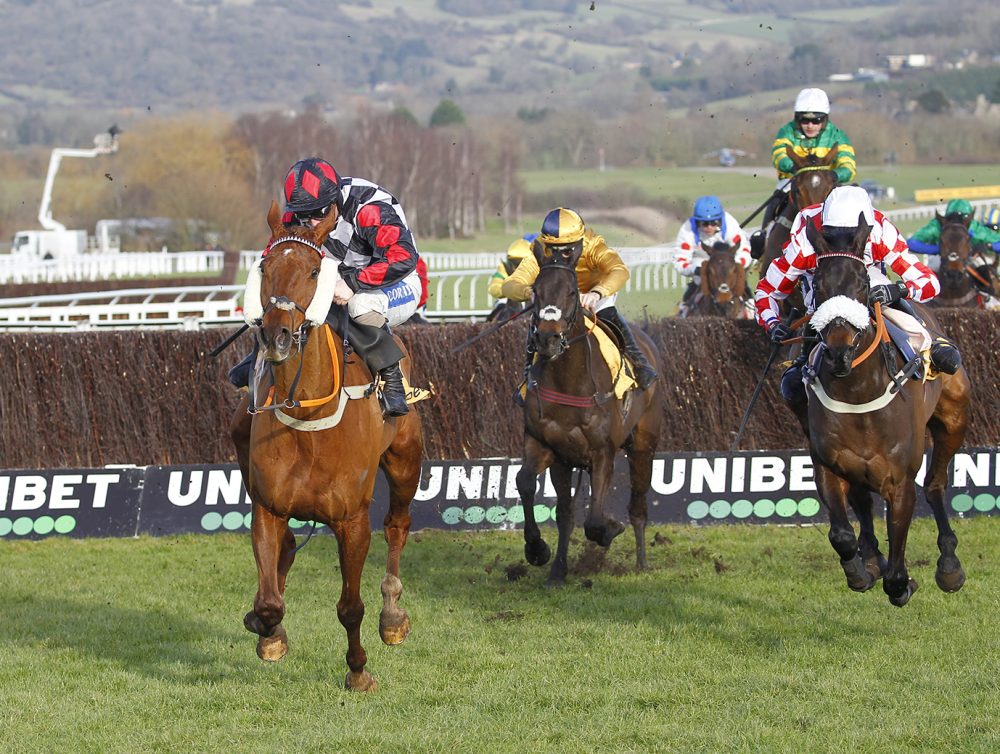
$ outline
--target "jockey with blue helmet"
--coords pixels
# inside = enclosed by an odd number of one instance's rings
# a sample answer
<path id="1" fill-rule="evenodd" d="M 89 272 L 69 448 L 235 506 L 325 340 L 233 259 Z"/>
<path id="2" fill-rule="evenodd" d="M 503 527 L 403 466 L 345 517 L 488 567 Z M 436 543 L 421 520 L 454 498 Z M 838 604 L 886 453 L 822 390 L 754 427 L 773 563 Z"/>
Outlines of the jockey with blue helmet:
<path id="1" fill-rule="evenodd" d="M 678 231 L 673 259 L 676 271 L 681 275 L 692 278 L 683 297 L 681 312 L 685 312 L 689 301 L 699 289 L 701 263 L 709 258 L 703 246 L 711 247 L 720 242 L 732 247 L 736 246 L 735 259 L 746 269 L 752 261 L 748 237 L 733 216 L 725 211 L 719 197 L 709 195 L 696 198 L 691 216 Z"/>

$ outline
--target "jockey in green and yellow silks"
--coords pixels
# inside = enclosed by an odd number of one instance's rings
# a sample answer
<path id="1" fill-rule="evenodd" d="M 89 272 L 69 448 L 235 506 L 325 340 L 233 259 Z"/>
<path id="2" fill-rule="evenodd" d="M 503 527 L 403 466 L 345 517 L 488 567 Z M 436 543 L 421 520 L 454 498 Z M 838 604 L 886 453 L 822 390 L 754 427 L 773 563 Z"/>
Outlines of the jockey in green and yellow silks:
<path id="1" fill-rule="evenodd" d="M 772 161 L 777 171 L 780 183 L 793 176 L 794 164 L 785 151 L 788 146 L 801 156 L 814 155 L 822 158 L 837 144 L 838 148 L 835 170 L 840 184 L 852 183 L 856 175 L 856 163 L 854 149 L 846 133 L 829 121 L 830 106 L 828 97 L 822 89 L 803 89 L 797 96 L 793 120 L 785 124 L 778 132 L 772 146 Z"/>

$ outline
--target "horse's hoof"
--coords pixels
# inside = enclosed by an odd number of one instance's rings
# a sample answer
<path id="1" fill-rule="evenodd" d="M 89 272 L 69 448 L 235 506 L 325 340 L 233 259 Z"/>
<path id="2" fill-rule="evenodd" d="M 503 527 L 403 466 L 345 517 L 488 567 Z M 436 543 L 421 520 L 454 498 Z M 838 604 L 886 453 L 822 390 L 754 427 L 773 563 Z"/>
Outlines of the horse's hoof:
<path id="1" fill-rule="evenodd" d="M 890 601 L 894 606 L 901 607 L 905 606 L 918 588 L 917 582 L 911 578 L 903 592 L 897 596 L 888 595 Z"/>
<path id="2" fill-rule="evenodd" d="M 605 548 L 609 547 L 614 539 L 624 531 L 625 527 L 621 522 L 613 519 L 607 519 L 603 525 L 595 526 L 585 526 L 585 532 L 587 539 Z"/>
<path id="3" fill-rule="evenodd" d="M 965 576 L 964 571 L 960 565 L 956 569 L 948 571 L 943 571 L 939 565 L 935 573 L 935 580 L 939 588 L 946 593 L 950 593 L 959 591 L 965 583 Z"/>
<path id="4" fill-rule="evenodd" d="M 345 689 L 350 691 L 365 692 L 373 692 L 377 690 L 377 683 L 367 670 L 363 670 L 359 672 L 348 671 L 345 678 Z"/>
<path id="5" fill-rule="evenodd" d="M 250 632 L 262 636 L 266 635 L 268 631 L 260 619 L 255 612 L 251 611 L 245 614 L 243 622 L 245 627 Z"/>
<path id="6" fill-rule="evenodd" d="M 411 627 L 409 617 L 405 611 L 401 610 L 395 610 L 395 617 L 389 617 L 384 609 L 380 616 L 379 632 L 383 643 L 390 646 L 394 646 L 400 644 L 407 638 Z"/>
<path id="7" fill-rule="evenodd" d="M 565 576 L 560 577 L 550 576 L 545 583 L 545 587 L 548 589 L 556 589 L 564 587 L 566 585 L 566 581 Z"/>
<path id="8" fill-rule="evenodd" d="M 877 579 L 867 568 L 865 564 L 858 555 L 846 562 L 840 561 L 845 574 L 849 588 L 853 591 L 858 592 L 865 592 L 871 589 L 875 584 Z"/>
<path id="9" fill-rule="evenodd" d="M 882 578 L 888 569 L 888 563 L 884 556 L 879 555 L 866 558 L 864 562 L 866 570 L 876 581 Z"/>
<path id="10" fill-rule="evenodd" d="M 262 636 L 258 639 L 257 648 L 257 654 L 260 659 L 269 662 L 276 662 L 280 660 L 287 654 L 288 648 L 288 640 L 286 631 L 280 623 L 273 630 L 270 636 Z"/>
<path id="11" fill-rule="evenodd" d="M 541 566 L 546 564 L 551 558 L 551 552 L 550 548 L 544 540 L 540 538 L 532 542 L 525 542 L 525 558 L 530 565 L 537 566 Z"/>

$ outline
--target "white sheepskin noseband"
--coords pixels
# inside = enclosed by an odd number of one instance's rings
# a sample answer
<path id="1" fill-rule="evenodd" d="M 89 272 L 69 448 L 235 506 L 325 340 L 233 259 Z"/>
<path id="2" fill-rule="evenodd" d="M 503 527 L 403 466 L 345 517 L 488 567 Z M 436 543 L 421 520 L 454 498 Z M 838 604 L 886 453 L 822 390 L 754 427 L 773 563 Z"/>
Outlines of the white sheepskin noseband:
<path id="1" fill-rule="evenodd" d="M 324 322 L 332 304 L 336 285 L 339 280 L 339 261 L 329 256 L 323 256 L 317 281 L 316 291 L 305 312 L 306 323 L 310 326 L 319 326 Z M 248 274 L 244 296 L 243 313 L 245 322 L 251 326 L 258 326 L 263 317 L 264 309 L 261 299 L 261 270 L 262 258 L 253 265 Z"/>
<path id="2" fill-rule="evenodd" d="M 862 330 L 866 328 L 870 321 L 868 309 L 865 305 L 847 296 L 839 295 L 831 298 L 818 307 L 812 316 L 810 322 L 811 327 L 819 333 L 835 318 L 842 318 L 852 325 L 856 330 Z"/>

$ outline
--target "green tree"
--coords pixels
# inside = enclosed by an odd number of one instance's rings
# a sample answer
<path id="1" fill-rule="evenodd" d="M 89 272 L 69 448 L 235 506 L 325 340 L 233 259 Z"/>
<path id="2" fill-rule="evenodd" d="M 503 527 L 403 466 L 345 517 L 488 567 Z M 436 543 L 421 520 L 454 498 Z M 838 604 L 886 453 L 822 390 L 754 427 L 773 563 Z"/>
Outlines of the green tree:
<path id="1" fill-rule="evenodd" d="M 918 97 L 917 102 L 924 111 L 934 114 L 940 114 L 946 112 L 950 109 L 950 103 L 947 97 L 938 89 L 932 88 Z"/>
<path id="2" fill-rule="evenodd" d="M 466 121 L 464 114 L 455 102 L 449 99 L 443 99 L 439 103 L 430 116 L 429 127 L 436 127 L 456 125 L 464 125 Z"/>

